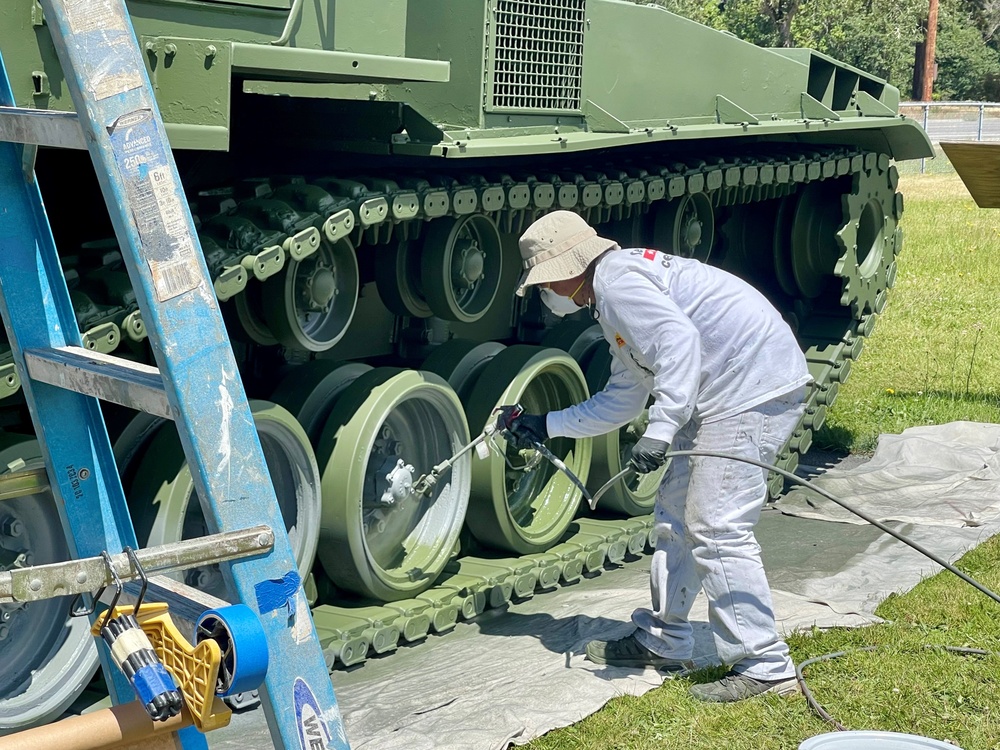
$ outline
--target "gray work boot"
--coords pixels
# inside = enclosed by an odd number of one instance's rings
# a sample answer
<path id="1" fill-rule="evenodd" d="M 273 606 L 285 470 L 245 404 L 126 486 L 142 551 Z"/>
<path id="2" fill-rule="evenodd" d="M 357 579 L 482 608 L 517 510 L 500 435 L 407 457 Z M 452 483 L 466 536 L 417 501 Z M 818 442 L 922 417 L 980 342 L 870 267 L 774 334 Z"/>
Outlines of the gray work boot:
<path id="1" fill-rule="evenodd" d="M 708 702 L 736 702 L 759 695 L 770 693 L 781 695 L 786 695 L 799 692 L 799 687 L 795 677 L 767 681 L 754 678 L 748 675 L 730 671 L 719 680 L 711 683 L 695 685 L 690 688 L 689 693 L 697 699 Z"/>
<path id="2" fill-rule="evenodd" d="M 638 642 L 633 634 L 623 638 L 609 641 L 592 641 L 586 645 L 586 658 L 594 663 L 612 666 L 641 668 L 651 666 L 659 670 L 678 673 L 694 670 L 694 665 L 691 661 L 665 658 L 653 653 Z"/>

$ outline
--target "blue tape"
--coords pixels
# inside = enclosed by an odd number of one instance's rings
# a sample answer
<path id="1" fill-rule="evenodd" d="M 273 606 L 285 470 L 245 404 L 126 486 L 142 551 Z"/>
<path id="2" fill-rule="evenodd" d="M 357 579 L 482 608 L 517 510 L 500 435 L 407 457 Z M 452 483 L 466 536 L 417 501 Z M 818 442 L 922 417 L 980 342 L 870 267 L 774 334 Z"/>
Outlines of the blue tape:
<path id="1" fill-rule="evenodd" d="M 142 667 L 136 672 L 132 681 L 137 695 L 144 706 L 152 702 L 155 697 L 164 693 L 177 690 L 174 680 L 170 674 L 160 662 L 156 664 Z"/>
<path id="2" fill-rule="evenodd" d="M 222 622 L 229 634 L 230 652 L 223 655 L 223 668 L 232 669 L 231 683 L 228 689 L 216 692 L 225 697 L 257 689 L 262 683 L 266 675 L 269 662 L 268 645 L 264 629 L 257 614 L 249 607 L 242 603 L 204 612 L 198 619 L 196 632 L 200 633 L 213 630 L 217 621 Z"/>
<path id="3" fill-rule="evenodd" d="M 290 615 L 294 608 L 293 601 L 301 585 L 301 578 L 297 571 L 292 570 L 281 578 L 262 581 L 254 586 L 258 610 L 261 615 L 283 608 L 287 609 Z"/>

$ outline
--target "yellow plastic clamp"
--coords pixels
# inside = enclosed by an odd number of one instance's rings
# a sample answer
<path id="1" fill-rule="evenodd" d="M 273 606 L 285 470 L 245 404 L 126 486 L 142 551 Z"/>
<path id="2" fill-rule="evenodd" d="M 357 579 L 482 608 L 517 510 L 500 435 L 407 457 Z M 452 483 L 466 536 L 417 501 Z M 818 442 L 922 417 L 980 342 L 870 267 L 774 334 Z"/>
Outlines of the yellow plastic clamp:
<path id="1" fill-rule="evenodd" d="M 194 724 L 200 732 L 206 732 L 226 726 L 230 723 L 232 712 L 215 693 L 221 658 L 220 646 L 213 640 L 206 639 L 193 648 L 173 622 L 166 603 L 145 603 L 140 606 L 136 620 L 149 639 L 157 655 L 177 683 Z M 133 605 L 115 607 L 112 617 L 132 613 Z M 102 614 L 92 627 L 92 634 L 98 638 L 104 617 Z"/>

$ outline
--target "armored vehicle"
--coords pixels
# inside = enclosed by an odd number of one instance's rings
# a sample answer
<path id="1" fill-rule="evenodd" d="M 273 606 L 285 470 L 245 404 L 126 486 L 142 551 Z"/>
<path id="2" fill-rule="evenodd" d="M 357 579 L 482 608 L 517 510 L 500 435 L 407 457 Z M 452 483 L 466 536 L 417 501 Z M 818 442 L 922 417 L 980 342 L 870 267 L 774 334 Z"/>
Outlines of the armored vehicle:
<path id="1" fill-rule="evenodd" d="M 414 481 L 482 431 L 497 405 L 519 403 L 534 413 L 565 407 L 604 387 L 612 355 L 587 314 L 557 321 L 532 296 L 515 300 L 521 230 L 554 208 L 574 210 L 619 244 L 697 258 L 741 275 L 763 291 L 795 329 L 814 377 L 805 417 L 779 457 L 784 469 L 794 470 L 878 320 L 895 277 L 903 202 L 894 161 L 932 155 L 925 132 L 898 114 L 899 91 L 883 80 L 808 49 L 763 49 L 651 6 L 602 0 L 131 0 L 128 7 L 199 231 L 199 239 L 254 409 L 262 443 L 330 667 L 355 664 L 509 601 L 571 581 L 647 548 L 658 475 L 614 490 L 593 514 L 580 507 L 580 491 L 549 463 L 494 439 L 485 459 L 465 455 L 428 495 L 412 492 Z M 86 152 L 40 150 L 36 165 L 87 348 L 152 362 L 143 324 Z M 0 608 L 0 727 L 15 727 L 57 716 L 87 684 L 98 662 L 86 628 L 65 618 L 68 602 Z M 106 416 L 140 545 L 206 533 L 206 525 L 173 425 L 108 406 Z M 5 0 L 0 7 L 0 46 L 18 107 L 72 108 L 40 7 L 34 0 Z M 0 561 L 5 566 L 44 562 L 68 554 L 50 498 L 29 498 L 0 507 Z M 596 486 L 617 473 L 643 426 L 641 421 L 596 440 L 553 440 L 551 448 L 579 478 Z M 39 460 L 8 348 L 0 357 L 2 463 L 15 467 Z M 103 0 L 65 0 L 77 24 L 100 24 Z M 225 598 L 218 569 L 190 571 L 185 583 Z M 94 96 L 108 96 L 127 84 L 108 71 Z"/>

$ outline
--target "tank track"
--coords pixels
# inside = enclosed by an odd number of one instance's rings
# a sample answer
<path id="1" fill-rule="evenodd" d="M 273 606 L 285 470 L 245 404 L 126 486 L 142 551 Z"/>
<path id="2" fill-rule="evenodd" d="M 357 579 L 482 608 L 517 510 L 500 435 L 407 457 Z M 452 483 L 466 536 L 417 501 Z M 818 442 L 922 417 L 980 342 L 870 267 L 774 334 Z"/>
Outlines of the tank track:
<path id="1" fill-rule="evenodd" d="M 501 232 L 518 234 L 542 213 L 558 208 L 577 211 L 601 231 L 624 242 L 654 244 L 656 210 L 686 196 L 706 196 L 714 210 L 717 247 L 710 260 L 753 281 L 758 260 L 740 253 L 760 219 L 757 206 L 771 206 L 779 236 L 789 223 L 807 235 L 826 220 L 845 225 L 836 234 L 836 247 L 816 246 L 790 264 L 776 238 L 772 275 L 781 282 L 766 291 L 795 329 L 816 383 L 810 388 L 806 412 L 778 460 L 778 466 L 794 472 L 819 430 L 885 305 L 903 238 L 896 226 L 903 209 L 895 168 L 886 156 L 844 147 L 797 147 L 767 144 L 703 159 L 638 156 L 574 170 L 563 165 L 531 173 L 471 172 L 308 180 L 293 178 L 247 181 L 218 192 L 199 194 L 192 207 L 219 300 L 244 301 L 291 259 L 300 261 L 315 252 L 324 236 L 330 243 L 349 238 L 361 259 L 367 248 L 419 237 L 430 220 L 481 213 L 493 219 Z M 447 632 L 460 619 L 472 619 L 487 609 L 574 581 L 650 549 L 652 516 L 621 520 L 579 518 L 563 541 L 545 553 L 503 559 L 464 557 L 453 560 L 435 586 L 411 600 L 348 607 L 320 602 L 312 611 L 329 667 L 353 665 L 434 632 Z M 71 270 L 79 275 L 78 316 L 86 346 L 103 352 L 126 347 L 141 358 L 145 334 L 116 249 L 108 249 L 97 268 Z M 872 205 L 884 205 L 884 221 L 876 226 L 880 253 L 872 263 L 858 256 L 859 234 L 871 233 Z M 825 214 L 830 203 L 818 200 L 814 211 L 792 197 L 847 183 L 832 219 Z M 841 281 L 839 289 L 816 289 L 809 268 L 823 260 Z M 18 386 L 12 364 L 0 353 L 0 399 L 15 394 Z M 312 601 L 330 602 L 331 586 L 321 575 L 307 586 Z M 772 497 L 780 493 L 784 480 L 773 474 L 767 486 Z M 263 330 L 248 332 L 257 343 L 274 343 Z M 304 361 L 309 353 L 285 352 L 289 362 Z"/>

